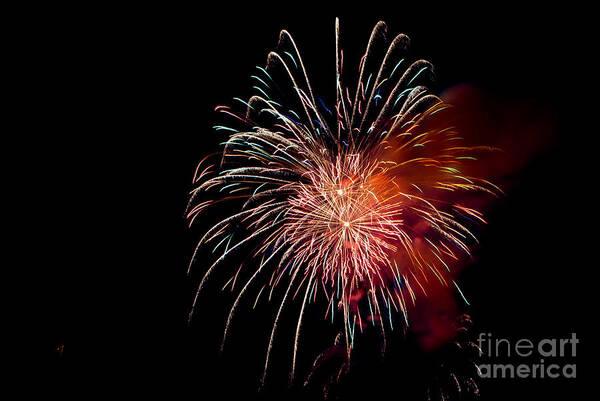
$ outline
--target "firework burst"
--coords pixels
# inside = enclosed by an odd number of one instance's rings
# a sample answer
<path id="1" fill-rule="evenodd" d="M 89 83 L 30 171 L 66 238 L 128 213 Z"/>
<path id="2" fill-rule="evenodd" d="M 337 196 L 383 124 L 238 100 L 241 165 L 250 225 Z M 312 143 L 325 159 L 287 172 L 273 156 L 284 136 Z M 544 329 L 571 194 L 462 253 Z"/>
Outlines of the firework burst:
<path id="1" fill-rule="evenodd" d="M 451 274 L 453 262 L 468 254 L 476 239 L 469 227 L 477 223 L 485 223 L 481 212 L 459 201 L 464 193 L 485 192 L 496 195 L 500 190 L 489 182 L 466 173 L 475 167 L 478 152 L 489 150 L 485 147 L 468 147 L 453 127 L 444 122 L 449 106 L 428 91 L 426 86 L 433 76 L 431 63 L 423 60 L 407 62 L 408 37 L 400 33 L 380 51 L 380 43 L 386 43 L 386 25 L 380 21 L 374 28 L 358 68 L 358 83 L 351 89 L 342 83 L 343 54 L 339 46 L 339 23 L 336 19 L 335 103 L 330 107 L 314 94 L 302 58 L 290 34 L 282 30 L 277 50 L 269 53 L 266 66 L 252 76 L 256 94 L 247 100 L 235 98 L 242 111 L 221 105 L 216 108 L 237 125 L 215 126 L 215 130 L 227 133 L 221 153 L 202 159 L 196 171 L 187 216 L 191 225 L 205 211 L 219 202 L 228 202 L 234 212 L 208 230 L 200 240 L 189 267 L 205 244 L 214 243 L 220 255 L 208 268 L 199 285 L 194 304 L 207 280 L 228 256 L 241 251 L 251 255 L 253 274 L 243 285 L 231 309 L 225 330 L 224 341 L 235 311 L 246 293 L 254 288 L 260 295 L 266 287 L 272 288 L 285 281 L 286 290 L 276 315 L 267 352 L 264 375 L 267 369 L 278 321 L 286 303 L 297 298 L 302 302 L 297 324 L 291 372 L 293 378 L 304 310 L 308 300 L 322 302 L 324 317 L 342 323 L 348 357 L 352 348 L 356 331 L 371 323 L 380 327 L 385 340 L 386 325 L 393 329 L 393 316 L 400 314 L 407 325 L 407 310 L 421 296 L 427 296 L 429 281 L 455 288 L 463 296 Z M 235 284 L 241 265 L 228 284 Z"/>

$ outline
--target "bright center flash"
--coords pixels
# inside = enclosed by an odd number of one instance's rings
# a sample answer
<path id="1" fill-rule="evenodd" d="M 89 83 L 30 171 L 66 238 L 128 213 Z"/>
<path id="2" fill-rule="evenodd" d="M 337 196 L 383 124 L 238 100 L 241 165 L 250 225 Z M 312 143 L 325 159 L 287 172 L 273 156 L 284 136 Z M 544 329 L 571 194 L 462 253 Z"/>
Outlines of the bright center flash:
<path id="1" fill-rule="evenodd" d="M 343 190 L 341 189 L 339 189 L 336 191 L 338 195 L 343 195 Z M 349 227 L 350 225 L 350 223 L 346 221 L 343 222 L 344 227 Z"/>

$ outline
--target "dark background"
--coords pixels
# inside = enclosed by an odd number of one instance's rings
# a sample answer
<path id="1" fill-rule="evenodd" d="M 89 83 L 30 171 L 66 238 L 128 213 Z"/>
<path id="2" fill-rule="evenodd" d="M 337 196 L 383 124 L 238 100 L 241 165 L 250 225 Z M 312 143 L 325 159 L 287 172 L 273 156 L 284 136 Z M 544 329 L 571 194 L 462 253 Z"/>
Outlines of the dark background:
<path id="1" fill-rule="evenodd" d="M 579 334 L 581 353 L 587 345 L 578 325 L 585 310 L 579 234 L 573 191 L 577 153 L 572 140 L 576 126 L 574 97 L 580 39 L 571 27 L 578 20 L 565 10 L 515 7 L 460 10 L 426 7 L 417 11 L 396 2 L 371 13 L 348 9 L 328 10 L 297 5 L 301 10 L 274 8 L 264 11 L 223 6 L 217 9 L 105 8 L 31 10 L 29 23 L 20 33 L 29 40 L 23 48 L 25 80 L 24 95 L 35 111 L 25 122 L 35 147 L 30 156 L 41 180 L 38 191 L 45 212 L 33 229 L 40 285 L 32 315 L 45 361 L 39 366 L 47 388 L 66 394 L 165 394 L 171 398 L 216 399 L 225 395 L 254 398 L 274 313 L 272 306 L 250 312 L 241 309 L 233 326 L 231 348 L 219 359 L 217 351 L 231 295 L 218 293 L 218 279 L 190 326 L 186 320 L 202 266 L 190 278 L 186 276 L 187 263 L 202 227 L 189 230 L 182 216 L 196 162 L 214 149 L 222 138 L 210 128 L 221 121 L 213 108 L 249 94 L 254 65 L 263 65 L 282 28 L 291 32 L 302 53 L 315 89 L 325 87 L 323 96 L 331 98 L 334 75 L 334 17 L 340 16 L 347 69 L 361 56 L 372 27 L 380 19 L 387 21 L 391 33 L 405 32 L 412 40 L 411 55 L 432 61 L 436 69 L 438 93 L 460 83 L 471 83 L 504 104 L 524 102 L 551 119 L 554 131 L 547 143 L 513 178 L 508 194 L 491 208 L 476 262 L 461 276 L 462 289 L 469 297 L 475 333 L 490 332 L 496 337 L 542 339 Z M 578 379 L 480 380 L 481 399 L 566 399 L 578 391 Z M 377 394 L 378 388 L 391 399 L 417 399 L 410 386 L 412 369 L 398 368 L 404 361 L 400 358 L 387 364 L 388 372 L 364 376 L 365 394 Z M 275 348 L 267 396 L 283 392 L 294 336 L 284 329 Z M 317 352 L 332 341 L 330 329 L 305 325 L 302 378 Z"/>

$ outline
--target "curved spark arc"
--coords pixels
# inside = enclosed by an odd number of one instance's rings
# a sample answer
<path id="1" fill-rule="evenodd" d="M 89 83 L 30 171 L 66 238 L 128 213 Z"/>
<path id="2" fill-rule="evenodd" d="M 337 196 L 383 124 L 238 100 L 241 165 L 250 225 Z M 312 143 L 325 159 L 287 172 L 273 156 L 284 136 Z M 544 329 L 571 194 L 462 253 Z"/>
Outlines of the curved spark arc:
<path id="1" fill-rule="evenodd" d="M 343 53 L 339 46 L 339 22 L 336 18 L 336 105 L 330 109 L 313 92 L 303 60 L 292 36 L 285 30 L 281 32 L 277 51 L 269 52 L 266 65 L 254 76 L 259 94 L 245 100 L 234 98 L 246 108 L 239 115 L 226 105 L 215 108 L 242 125 L 241 129 L 218 125 L 214 129 L 229 133 L 218 163 L 209 164 L 209 158 L 202 159 L 195 171 L 187 218 L 192 222 L 209 208 L 220 202 L 243 201 L 240 210 L 211 227 L 200 240 L 190 263 L 190 269 L 203 245 L 216 241 L 215 250 L 224 248 L 202 277 L 193 302 L 193 309 L 207 280 L 228 256 L 248 247 L 260 264 L 238 294 L 229 312 L 222 342 L 223 347 L 234 315 L 243 297 L 269 262 L 278 258 L 279 263 L 269 264 L 271 293 L 287 272 L 290 281 L 275 318 L 266 355 L 262 383 L 265 379 L 279 318 L 297 277 L 307 284 L 296 326 L 290 381 L 294 375 L 301 326 L 307 300 L 324 296 L 333 320 L 335 304 L 342 312 L 348 359 L 353 344 L 356 323 L 361 332 L 367 322 L 380 326 L 385 347 L 385 317 L 393 330 L 392 313 L 400 312 L 407 325 L 407 296 L 415 304 L 416 290 L 427 296 L 426 283 L 437 280 L 443 285 L 453 284 L 463 299 L 463 293 L 451 276 L 450 261 L 459 259 L 459 252 L 469 256 L 471 243 L 476 240 L 464 216 L 485 223 L 479 210 L 452 201 L 451 195 L 468 191 L 501 192 L 493 183 L 460 172 L 463 164 L 475 153 L 488 148 L 462 146 L 461 138 L 452 126 L 437 127 L 428 124 L 450 107 L 428 91 L 422 81 L 432 75 L 432 64 L 423 60 L 414 61 L 400 74 L 409 40 L 405 34 L 396 35 L 386 50 L 381 63 L 373 63 L 374 44 L 388 29 L 381 20 L 373 29 L 359 66 L 358 79 L 353 98 L 342 82 Z M 336 126 L 332 131 L 327 122 L 328 112 Z M 240 267 L 230 281 L 233 290 Z M 209 196 L 209 200 L 194 202 L 202 196 Z M 243 236 L 232 243 L 234 234 Z M 292 46 L 289 52 L 284 47 L 288 42 Z"/>

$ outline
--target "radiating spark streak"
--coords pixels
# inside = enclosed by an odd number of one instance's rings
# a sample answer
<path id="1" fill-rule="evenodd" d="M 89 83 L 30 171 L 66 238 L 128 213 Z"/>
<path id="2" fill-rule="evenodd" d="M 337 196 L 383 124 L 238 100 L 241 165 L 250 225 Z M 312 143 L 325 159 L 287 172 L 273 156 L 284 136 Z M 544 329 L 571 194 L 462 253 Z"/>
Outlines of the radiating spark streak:
<path id="1" fill-rule="evenodd" d="M 211 265 L 202 278 L 196 292 L 192 306 L 192 310 L 190 313 L 190 319 L 198 299 L 200 293 L 203 288 L 206 281 L 210 276 L 219 263 L 221 263 L 229 253 L 240 247 L 248 242 L 253 239 L 260 236 L 263 232 L 270 228 L 269 226 L 258 231 L 244 239 L 230 249 L 226 251 Z"/>
<path id="2" fill-rule="evenodd" d="M 467 305 L 471 305 L 470 304 L 464 295 L 462 291 L 456 282 L 453 279 L 453 282 L 456 288 L 464 301 Z"/>
<path id="3" fill-rule="evenodd" d="M 290 374 L 289 381 L 290 385 L 293 382 L 295 373 L 296 365 L 296 360 L 298 348 L 300 333 L 304 311 L 306 304 L 307 297 L 309 293 L 309 290 L 311 286 L 311 281 L 309 281 L 306 289 L 298 319 L 294 343 L 294 347 L 292 363 L 292 368 Z"/>
<path id="4" fill-rule="evenodd" d="M 280 247 L 277 251 L 273 252 L 273 254 L 267 260 L 263 262 L 244 286 L 236 298 L 230 310 L 227 320 L 221 344 L 221 352 L 223 351 L 225 342 L 229 329 L 232 319 L 241 299 L 247 290 L 254 280 L 260 273 L 265 265 L 277 254 L 278 250 L 283 248 Z M 258 300 L 259 294 L 254 305 L 255 307 Z"/>
<path id="5" fill-rule="evenodd" d="M 283 298 L 280 306 L 276 315 L 271 334 L 267 351 L 266 356 L 265 364 L 263 374 L 261 380 L 261 386 L 264 386 L 265 381 L 266 377 L 272 348 L 276 330 L 278 325 L 279 318 L 284 307 L 290 290 L 292 286 L 297 275 L 295 273 L 291 279 Z"/>

